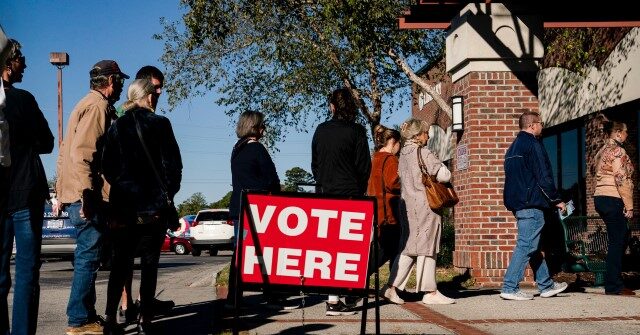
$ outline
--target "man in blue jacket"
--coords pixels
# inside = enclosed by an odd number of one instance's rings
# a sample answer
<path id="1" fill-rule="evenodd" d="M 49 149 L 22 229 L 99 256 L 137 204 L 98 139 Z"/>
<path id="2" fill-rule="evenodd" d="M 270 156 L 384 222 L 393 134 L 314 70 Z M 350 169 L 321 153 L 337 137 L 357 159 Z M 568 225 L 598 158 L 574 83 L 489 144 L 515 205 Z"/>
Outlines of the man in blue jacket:
<path id="1" fill-rule="evenodd" d="M 543 127 L 539 113 L 529 111 L 522 114 L 519 119 L 519 125 L 520 131 L 506 153 L 504 165 L 505 177 L 504 191 L 503 195 L 505 207 L 514 213 L 517 220 L 518 236 L 511 260 L 504 277 L 502 290 L 500 297 L 507 300 L 532 300 L 533 296 L 520 290 L 519 283 L 523 278 L 527 262 L 534 273 L 534 277 L 541 297 L 545 298 L 554 296 L 567 288 L 567 283 L 557 283 L 552 280 L 544 258 L 538 248 L 541 232 L 545 223 L 543 211 L 554 205 L 564 211 L 566 205 L 561 200 L 555 185 L 549 159 L 545 149 L 539 140 Z"/>

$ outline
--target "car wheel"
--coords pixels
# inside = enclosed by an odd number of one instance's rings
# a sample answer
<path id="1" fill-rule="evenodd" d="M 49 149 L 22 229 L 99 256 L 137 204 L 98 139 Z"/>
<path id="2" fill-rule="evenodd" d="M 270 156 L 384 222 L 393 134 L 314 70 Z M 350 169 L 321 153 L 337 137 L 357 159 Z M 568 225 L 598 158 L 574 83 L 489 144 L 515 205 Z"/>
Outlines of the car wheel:
<path id="1" fill-rule="evenodd" d="M 213 248 L 213 247 L 209 249 L 209 252 L 210 256 L 216 256 L 218 252 L 217 248 Z"/>
<path id="2" fill-rule="evenodd" d="M 201 255 L 201 250 L 199 248 L 195 247 L 194 246 L 192 250 L 192 254 L 195 258 L 196 257 Z"/>
<path id="3" fill-rule="evenodd" d="M 186 249 L 185 245 L 181 243 L 178 243 L 174 245 L 174 250 L 175 254 L 179 255 L 183 255 L 186 254 Z"/>

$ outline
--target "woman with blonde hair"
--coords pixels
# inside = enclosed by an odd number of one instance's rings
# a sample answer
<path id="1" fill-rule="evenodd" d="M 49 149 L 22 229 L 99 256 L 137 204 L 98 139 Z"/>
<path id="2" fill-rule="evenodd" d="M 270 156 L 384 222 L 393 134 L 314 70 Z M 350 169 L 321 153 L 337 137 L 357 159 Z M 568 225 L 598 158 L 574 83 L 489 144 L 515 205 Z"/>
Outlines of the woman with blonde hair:
<path id="1" fill-rule="evenodd" d="M 422 303 L 427 304 L 452 304 L 456 301 L 445 296 L 437 290 L 435 274 L 436 266 L 436 256 L 440 249 L 441 227 L 441 214 L 432 211 L 428 204 L 422 179 L 422 174 L 418 156 L 421 156 L 426 166 L 427 173 L 434 175 L 439 182 L 448 182 L 451 177 L 451 173 L 447 168 L 426 146 L 429 137 L 428 132 L 430 125 L 418 119 L 410 118 L 401 125 L 401 134 L 404 142 L 400 151 L 399 166 L 399 174 L 401 182 L 401 193 L 400 208 L 402 231 L 401 252 L 393 266 L 389 281 L 390 285 L 383 290 L 383 296 L 392 303 L 400 304 L 404 302 L 397 294 L 396 288 L 403 288 L 412 266 L 416 264 L 416 292 L 424 292 Z"/>
<path id="2" fill-rule="evenodd" d="M 605 143 L 596 155 L 596 183 L 594 195 L 594 207 L 607 226 L 608 246 L 606 261 L 605 294 L 616 295 L 636 295 L 633 291 L 624 287 L 621 274 L 628 220 L 632 218 L 634 209 L 633 198 L 634 183 L 632 178 L 634 169 L 632 162 L 623 145 L 628 136 L 627 124 L 620 122 L 607 120 L 602 114 L 599 119 L 607 136 Z"/>
<path id="3" fill-rule="evenodd" d="M 107 293 L 105 334 L 115 331 L 117 308 L 125 282 L 132 269 L 138 247 L 141 259 L 140 306 L 140 317 L 138 321 L 138 334 L 144 334 L 150 332 L 151 321 L 154 316 L 154 307 L 158 265 L 160 252 L 169 223 L 165 215 L 168 200 L 172 200 L 179 189 L 182 175 L 181 155 L 169 119 L 154 113 L 159 96 L 153 84 L 147 79 L 136 79 L 128 88 L 127 100 L 123 106 L 125 113 L 112 124 L 107 133 L 102 158 L 103 174 L 111 186 L 109 202 L 115 216 L 110 221 L 110 234 L 113 247 L 112 264 Z"/>

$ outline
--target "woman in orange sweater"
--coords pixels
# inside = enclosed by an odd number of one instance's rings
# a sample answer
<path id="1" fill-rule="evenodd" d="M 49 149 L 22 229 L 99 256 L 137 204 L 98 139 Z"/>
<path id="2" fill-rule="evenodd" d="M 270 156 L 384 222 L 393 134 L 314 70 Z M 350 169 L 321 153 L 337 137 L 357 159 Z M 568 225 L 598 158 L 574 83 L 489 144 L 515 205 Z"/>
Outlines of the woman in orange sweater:
<path id="1" fill-rule="evenodd" d="M 372 157 L 372 166 L 368 186 L 367 194 L 376 197 L 377 201 L 377 212 L 379 257 L 378 268 L 389 260 L 390 271 L 399 251 L 399 244 L 401 236 L 401 228 L 398 222 L 399 199 L 401 186 L 398 174 L 398 159 L 397 154 L 400 148 L 400 135 L 399 131 L 388 128 L 382 125 L 377 125 L 374 130 L 375 151 Z"/>
<path id="2" fill-rule="evenodd" d="M 596 156 L 596 183 L 594 195 L 594 207 L 607 226 L 608 244 L 608 249 L 606 261 L 607 267 L 605 278 L 605 293 L 615 295 L 635 295 L 634 291 L 624 288 L 621 273 L 622 269 L 622 259 L 624 251 L 625 237 L 628 229 L 627 221 L 633 217 L 633 183 L 632 176 L 634 168 L 630 159 L 622 145 L 628 137 L 627 127 L 624 123 L 603 119 L 603 129 L 608 136 L 607 140 Z"/>

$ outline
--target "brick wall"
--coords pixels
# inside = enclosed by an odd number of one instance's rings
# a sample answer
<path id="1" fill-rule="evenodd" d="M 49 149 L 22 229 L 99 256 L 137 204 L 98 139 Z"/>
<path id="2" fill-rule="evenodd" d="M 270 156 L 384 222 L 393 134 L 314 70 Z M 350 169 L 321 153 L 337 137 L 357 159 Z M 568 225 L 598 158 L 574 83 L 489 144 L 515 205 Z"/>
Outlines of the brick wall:
<path id="1" fill-rule="evenodd" d="M 511 212 L 507 211 L 503 205 L 503 187 L 504 179 L 503 162 L 504 154 L 518 131 L 518 117 L 526 110 L 538 111 L 538 102 L 536 97 L 522 82 L 516 75 L 510 72 L 473 72 L 454 83 L 454 95 L 464 96 L 464 133 L 458 134 L 457 145 L 466 144 L 469 152 L 469 166 L 467 170 L 455 171 L 457 157 L 454 156 L 453 166 L 455 186 L 461 201 L 454 209 L 455 237 L 454 266 L 461 272 L 469 270 L 470 275 L 474 277 L 478 286 L 495 287 L 500 285 L 510 258 L 517 235 L 515 220 Z M 527 269 L 527 280 L 531 282 L 531 270 Z"/>

